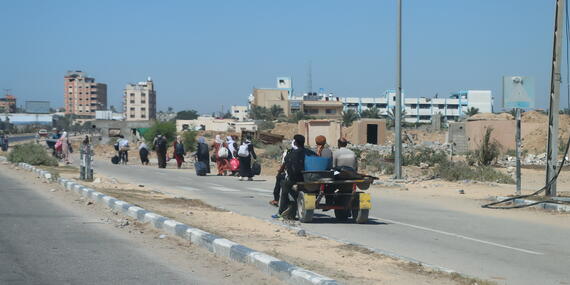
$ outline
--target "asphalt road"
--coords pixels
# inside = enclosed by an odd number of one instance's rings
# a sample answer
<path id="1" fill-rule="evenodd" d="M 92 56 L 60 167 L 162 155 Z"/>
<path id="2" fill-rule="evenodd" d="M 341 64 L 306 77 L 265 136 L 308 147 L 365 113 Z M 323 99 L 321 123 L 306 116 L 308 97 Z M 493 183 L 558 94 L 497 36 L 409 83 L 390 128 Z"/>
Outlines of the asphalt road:
<path id="1" fill-rule="evenodd" d="M 157 252 L 171 249 L 159 249 L 150 245 L 168 241 L 150 237 L 145 241 L 137 243 L 130 233 L 117 233 L 118 229 L 109 224 L 101 225 L 99 217 L 82 211 L 86 207 L 84 202 L 77 206 L 76 210 L 67 208 L 48 195 L 45 183 L 40 185 L 41 190 L 20 180 L 12 178 L 14 173 L 0 171 L 0 284 L 255 284 L 256 269 L 251 269 L 255 273 L 247 273 L 247 280 L 243 280 L 243 276 L 233 279 L 232 274 L 239 275 L 232 271 L 233 264 L 227 265 L 225 260 L 218 265 L 202 264 L 214 256 L 204 250 L 202 255 L 183 256 L 184 269 L 179 263 L 175 264 L 175 258 L 181 254 L 179 249 L 167 258 Z M 265 280 L 263 284 L 276 284 Z M 72 192 L 60 195 L 73 196 Z"/>
<path id="2" fill-rule="evenodd" d="M 373 218 L 369 224 L 335 223 L 333 212 L 315 212 L 316 220 L 310 224 L 303 224 L 304 228 L 333 238 L 357 243 L 419 260 L 423 262 L 455 270 L 473 276 L 494 280 L 501 284 L 570 284 L 570 244 L 567 239 L 570 235 L 569 227 L 557 227 L 544 224 L 476 214 L 439 207 L 427 202 L 406 200 L 395 197 L 385 197 L 379 192 L 373 192 L 372 197 L 373 207 L 370 214 Z M 267 220 L 277 209 L 269 206 L 267 201 L 271 200 L 274 180 L 266 181 L 242 182 L 233 177 L 219 177 L 215 176 L 197 177 L 192 170 L 159 169 L 155 166 L 147 167 L 137 165 L 117 166 L 104 161 L 96 161 L 95 171 L 124 182 L 130 182 L 186 190 L 192 197 L 201 199 L 210 204 L 243 214 Z"/>
<path id="3" fill-rule="evenodd" d="M 9 143 L 17 142 L 21 141 L 30 140 L 35 138 L 35 135 L 29 135 L 15 136 L 11 136 L 10 134 L 9 139 Z"/>

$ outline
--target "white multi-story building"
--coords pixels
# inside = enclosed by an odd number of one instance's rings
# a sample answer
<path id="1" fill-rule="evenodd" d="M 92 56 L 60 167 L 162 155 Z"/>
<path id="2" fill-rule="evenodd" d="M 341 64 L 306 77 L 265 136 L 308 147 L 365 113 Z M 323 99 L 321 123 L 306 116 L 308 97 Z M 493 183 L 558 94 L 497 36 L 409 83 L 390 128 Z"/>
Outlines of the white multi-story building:
<path id="1" fill-rule="evenodd" d="M 232 117 L 237 119 L 239 121 L 244 121 L 248 119 L 249 114 L 249 110 L 248 106 L 231 106 L 230 112 L 231 112 Z"/>
<path id="2" fill-rule="evenodd" d="M 124 104 L 123 102 L 125 120 L 130 121 L 137 121 L 152 120 L 156 119 L 156 93 L 153 82 L 149 76 L 146 82 L 140 82 L 136 84 L 127 84 L 124 90 Z"/>
<path id="3" fill-rule="evenodd" d="M 427 98 L 423 97 L 415 98 L 407 98 L 402 92 L 404 122 L 413 123 L 429 123 L 434 115 L 441 114 L 443 121 L 455 121 L 464 116 L 468 109 L 472 107 L 477 108 L 482 113 L 489 113 L 493 111 L 493 100 L 491 90 L 467 90 L 454 93 L 448 98 Z M 381 97 L 367 98 L 361 98 L 349 97 L 341 98 L 345 109 L 352 109 L 358 112 L 374 107 L 378 108 L 381 115 L 389 116 L 393 111 L 395 107 L 395 90 L 388 90 Z"/>

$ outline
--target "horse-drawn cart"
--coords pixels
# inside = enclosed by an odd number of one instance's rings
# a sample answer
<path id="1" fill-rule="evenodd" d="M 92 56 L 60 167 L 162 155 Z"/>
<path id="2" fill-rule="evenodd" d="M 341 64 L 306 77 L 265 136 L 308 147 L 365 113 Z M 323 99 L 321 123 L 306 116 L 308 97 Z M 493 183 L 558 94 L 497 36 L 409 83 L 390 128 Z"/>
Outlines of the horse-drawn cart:
<path id="1" fill-rule="evenodd" d="M 340 180 L 332 178 L 309 179 L 305 179 L 305 182 L 300 182 L 296 184 L 298 194 L 297 199 L 297 216 L 301 222 L 308 223 L 313 220 L 313 214 L 315 209 L 328 210 L 334 210 L 335 218 L 340 221 L 345 221 L 352 217 L 356 223 L 367 223 L 369 212 L 371 208 L 371 199 L 370 194 L 359 190 L 367 190 L 376 178 L 371 176 L 364 176 L 361 178 Z M 310 174 L 312 173 L 306 172 L 304 174 Z"/>

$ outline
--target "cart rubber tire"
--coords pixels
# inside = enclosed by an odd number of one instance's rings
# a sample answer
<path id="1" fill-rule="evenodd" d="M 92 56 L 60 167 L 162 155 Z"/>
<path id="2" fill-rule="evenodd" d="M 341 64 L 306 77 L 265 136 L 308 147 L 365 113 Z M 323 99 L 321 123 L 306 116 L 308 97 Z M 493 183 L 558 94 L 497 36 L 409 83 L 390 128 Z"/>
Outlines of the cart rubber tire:
<path id="1" fill-rule="evenodd" d="M 352 212 L 352 216 L 355 222 L 359 224 L 364 224 L 368 222 L 369 210 L 370 209 L 353 209 Z"/>
<path id="2" fill-rule="evenodd" d="M 306 209 L 304 196 L 306 195 L 305 193 L 301 191 L 298 195 L 297 200 L 297 214 L 300 222 L 306 223 L 310 223 L 312 221 L 313 217 L 314 210 L 312 209 Z"/>
<path id="3" fill-rule="evenodd" d="M 349 210 L 343 209 L 335 209 L 334 211 L 336 220 L 340 221 L 344 221 L 348 220 L 349 216 Z"/>

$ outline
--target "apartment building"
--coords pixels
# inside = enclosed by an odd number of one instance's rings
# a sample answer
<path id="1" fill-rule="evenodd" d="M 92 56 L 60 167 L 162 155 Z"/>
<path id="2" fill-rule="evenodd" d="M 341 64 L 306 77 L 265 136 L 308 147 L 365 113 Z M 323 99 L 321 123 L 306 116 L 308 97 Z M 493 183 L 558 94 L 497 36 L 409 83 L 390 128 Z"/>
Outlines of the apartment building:
<path id="1" fill-rule="evenodd" d="M 446 98 L 428 98 L 424 97 L 408 98 L 402 92 L 403 108 L 403 118 L 405 122 L 414 123 L 429 123 L 434 115 L 441 114 L 443 121 L 456 121 L 463 117 L 469 108 L 473 107 L 478 109 L 482 113 L 491 113 L 493 110 L 493 99 L 491 90 L 463 90 L 454 93 L 450 96 Z M 380 97 L 367 98 L 347 97 L 341 99 L 345 109 L 352 109 L 358 112 L 374 107 L 376 107 L 382 115 L 388 116 L 392 112 L 395 107 L 395 90 L 388 90 Z"/>
<path id="2" fill-rule="evenodd" d="M 5 113 L 15 113 L 16 111 L 16 97 L 6 94 L 4 98 L 0 98 L 0 112 Z"/>
<path id="3" fill-rule="evenodd" d="M 64 94 L 65 114 L 70 114 L 90 117 L 94 117 L 97 110 L 105 110 L 107 107 L 107 85 L 102 83 L 97 83 L 94 78 L 87 77 L 85 72 L 79 71 L 68 71 L 64 78 Z"/>
<path id="4" fill-rule="evenodd" d="M 239 121 L 245 121 L 249 119 L 249 110 L 248 106 L 240 106 L 234 105 L 236 106 L 231 106 L 230 112 L 231 112 L 232 117 L 237 119 Z"/>
<path id="5" fill-rule="evenodd" d="M 133 83 L 127 84 L 124 90 L 123 103 L 125 120 L 130 121 L 135 121 L 156 120 L 156 93 L 152 79 L 149 77 L 146 82 Z"/>

